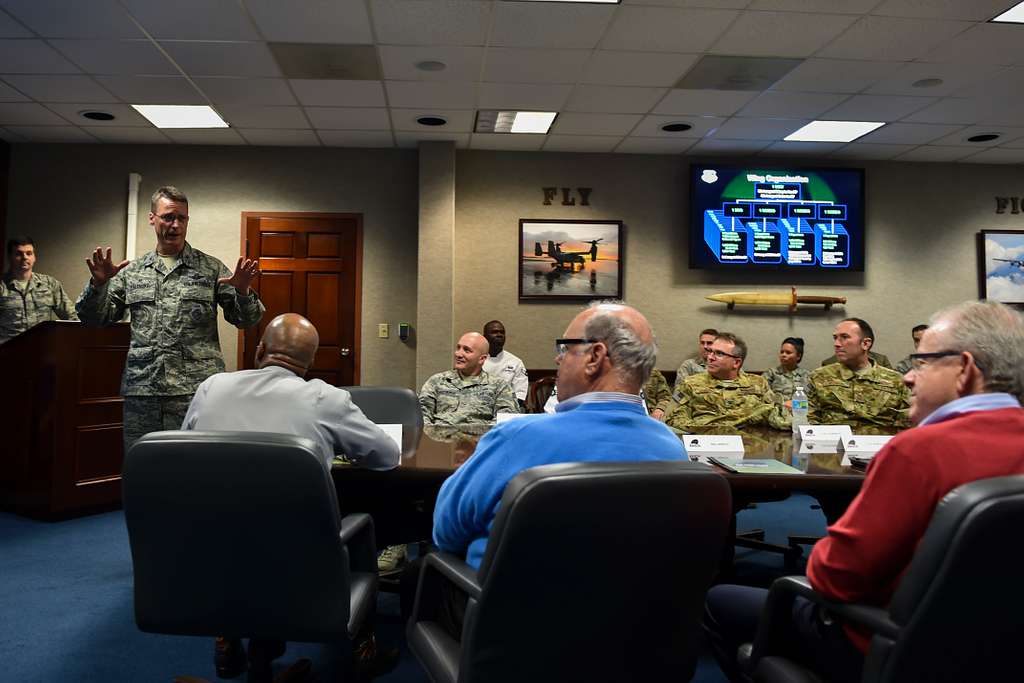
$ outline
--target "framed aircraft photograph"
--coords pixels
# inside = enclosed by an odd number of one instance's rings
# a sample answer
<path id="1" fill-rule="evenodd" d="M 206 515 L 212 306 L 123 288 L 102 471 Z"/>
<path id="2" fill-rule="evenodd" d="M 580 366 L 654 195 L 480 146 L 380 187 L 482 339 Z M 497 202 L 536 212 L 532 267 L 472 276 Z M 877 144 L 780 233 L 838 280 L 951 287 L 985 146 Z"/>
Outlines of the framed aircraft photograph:
<path id="1" fill-rule="evenodd" d="M 1006 230 L 986 230 L 978 233 L 979 271 L 979 294 L 981 298 L 1024 307 L 1024 231 Z"/>
<path id="2" fill-rule="evenodd" d="M 575 300 L 623 298 L 623 222 L 615 220 L 601 220 L 595 221 L 544 219 L 521 219 L 519 223 L 520 250 L 519 273 L 519 300 Z"/>

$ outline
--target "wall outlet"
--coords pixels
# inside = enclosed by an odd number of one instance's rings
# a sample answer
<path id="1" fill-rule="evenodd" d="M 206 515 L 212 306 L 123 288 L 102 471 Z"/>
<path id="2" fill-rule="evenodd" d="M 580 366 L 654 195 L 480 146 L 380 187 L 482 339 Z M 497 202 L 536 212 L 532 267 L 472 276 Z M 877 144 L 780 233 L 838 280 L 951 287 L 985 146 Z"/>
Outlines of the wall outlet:
<path id="1" fill-rule="evenodd" d="M 389 337 L 389 323 L 379 323 L 378 326 L 378 337 L 384 339 Z"/>

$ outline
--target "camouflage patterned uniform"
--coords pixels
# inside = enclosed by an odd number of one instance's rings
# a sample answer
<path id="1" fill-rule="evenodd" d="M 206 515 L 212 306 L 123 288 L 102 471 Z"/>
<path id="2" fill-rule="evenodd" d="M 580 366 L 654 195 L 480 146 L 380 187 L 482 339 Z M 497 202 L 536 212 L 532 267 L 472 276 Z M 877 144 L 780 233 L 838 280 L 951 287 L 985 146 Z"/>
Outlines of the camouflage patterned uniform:
<path id="1" fill-rule="evenodd" d="M 908 425 L 909 392 L 902 382 L 902 377 L 896 372 L 873 363 L 868 371 L 858 373 L 839 363 L 835 363 L 811 371 L 806 393 L 809 400 L 809 421 L 813 424 L 847 424 L 855 428 L 867 425 L 904 427 Z"/>
<path id="2" fill-rule="evenodd" d="M 658 369 L 652 369 L 649 379 L 643 388 L 643 392 L 646 404 L 649 412 L 653 412 L 659 408 L 667 415 L 672 406 L 672 394 L 668 386 L 667 381 L 663 374 Z"/>
<path id="3" fill-rule="evenodd" d="M 895 371 L 902 375 L 906 374 L 911 369 L 912 363 L 909 355 L 897 363 L 895 367 Z"/>
<path id="4" fill-rule="evenodd" d="M 24 293 L 15 286 L 13 274 L 8 272 L 0 282 L 0 344 L 40 323 L 53 320 L 79 320 L 61 283 L 56 278 L 33 272 Z"/>
<path id="5" fill-rule="evenodd" d="M 680 430 L 687 430 L 708 425 L 717 425 L 735 427 L 754 425 L 766 425 L 778 429 L 788 429 L 791 425 L 790 413 L 776 402 L 774 394 L 763 377 L 746 373 L 741 371 L 735 380 L 719 380 L 707 373 L 686 378 L 683 383 L 678 405 L 666 420 L 666 424 Z"/>
<path id="6" fill-rule="evenodd" d="M 868 351 L 869 358 L 875 363 L 885 368 L 890 369 L 893 367 L 889 359 L 883 354 L 872 351 Z M 833 354 L 832 356 L 822 361 L 821 366 L 823 367 L 827 365 L 838 363 L 838 358 Z"/>
<path id="7" fill-rule="evenodd" d="M 675 381 L 673 388 L 673 397 L 678 400 L 681 390 L 683 381 L 688 377 L 706 372 L 706 364 L 702 357 L 698 356 L 684 360 L 677 370 Z"/>
<path id="8" fill-rule="evenodd" d="M 231 285 L 217 283 L 218 278 L 231 276 L 224 263 L 186 244 L 175 266 L 169 271 L 154 250 L 136 259 L 100 288 L 87 284 L 75 306 L 83 323 L 100 326 L 118 322 L 127 311 L 131 311 L 131 340 L 122 385 L 125 402 L 124 434 L 126 448 L 144 433 L 169 428 L 179 429 L 191 398 L 199 384 L 209 376 L 226 370 L 219 344 L 216 306 L 222 306 L 227 321 L 239 328 L 251 327 L 259 322 L 265 309 L 254 292 L 241 297 Z"/>
<path id="9" fill-rule="evenodd" d="M 505 379 L 483 372 L 464 378 L 454 369 L 432 375 L 425 383 L 418 395 L 425 423 L 436 425 L 457 425 L 493 423 L 498 412 L 519 413 L 519 405 L 510 385 Z"/>
<path id="10" fill-rule="evenodd" d="M 791 399 L 797 385 L 803 386 L 806 392 L 810 370 L 798 367 L 791 371 L 786 371 L 781 365 L 775 368 L 765 370 L 761 376 L 765 379 L 776 396 L 776 400 L 782 403 Z"/>

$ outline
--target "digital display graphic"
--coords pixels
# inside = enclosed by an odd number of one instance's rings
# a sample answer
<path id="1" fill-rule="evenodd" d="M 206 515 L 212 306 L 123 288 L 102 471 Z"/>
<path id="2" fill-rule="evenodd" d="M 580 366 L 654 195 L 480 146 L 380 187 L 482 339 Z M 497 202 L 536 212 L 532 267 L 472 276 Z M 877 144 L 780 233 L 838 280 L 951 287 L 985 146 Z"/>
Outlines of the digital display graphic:
<path id="1" fill-rule="evenodd" d="M 690 267 L 695 268 L 716 268 L 839 269 L 862 271 L 864 262 L 864 223 L 863 172 L 859 169 L 740 168 L 714 165 L 692 165 L 691 173 Z"/>

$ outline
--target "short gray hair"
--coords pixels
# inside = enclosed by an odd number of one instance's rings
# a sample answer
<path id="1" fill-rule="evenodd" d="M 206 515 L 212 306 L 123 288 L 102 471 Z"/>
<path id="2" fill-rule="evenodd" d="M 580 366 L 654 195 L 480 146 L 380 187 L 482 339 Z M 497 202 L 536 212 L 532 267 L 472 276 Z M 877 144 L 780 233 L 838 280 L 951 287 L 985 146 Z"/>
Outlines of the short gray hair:
<path id="1" fill-rule="evenodd" d="M 1004 304 L 992 301 L 969 301 L 939 311 L 932 316 L 930 323 L 932 327 L 943 322 L 948 324 L 937 331 L 948 350 L 971 353 L 985 381 L 986 389 L 991 392 L 1004 392 L 1012 394 L 1020 400 L 1024 399 L 1024 316 Z"/>
<path id="2" fill-rule="evenodd" d="M 151 197 L 151 212 L 155 212 L 157 203 L 161 198 L 180 203 L 188 204 L 188 200 L 185 194 L 180 190 L 173 186 L 162 186 L 155 191 Z"/>
<path id="3" fill-rule="evenodd" d="M 741 361 L 744 361 L 748 352 L 747 344 L 739 337 L 732 333 L 723 331 L 716 334 L 716 340 L 720 339 L 732 344 L 734 345 L 733 354 L 738 357 Z"/>
<path id="4" fill-rule="evenodd" d="M 613 365 L 626 379 L 635 381 L 640 388 L 645 384 L 656 362 L 657 344 L 652 329 L 650 342 L 645 342 L 631 325 L 609 311 L 601 310 L 602 305 L 629 305 L 617 300 L 603 300 L 592 302 L 587 308 L 595 309 L 595 313 L 587 322 L 584 329 L 584 336 L 604 343 L 608 349 L 608 355 Z"/>

